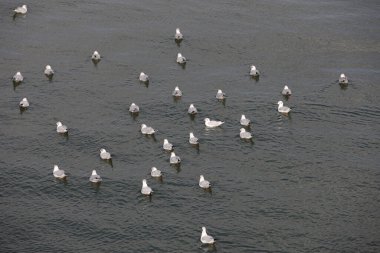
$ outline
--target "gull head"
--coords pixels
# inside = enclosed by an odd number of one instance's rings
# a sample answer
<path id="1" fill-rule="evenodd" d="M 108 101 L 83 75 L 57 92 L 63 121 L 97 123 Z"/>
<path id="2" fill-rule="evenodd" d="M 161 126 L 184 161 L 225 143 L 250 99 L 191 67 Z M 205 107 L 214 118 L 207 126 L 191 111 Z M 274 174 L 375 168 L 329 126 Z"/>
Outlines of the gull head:
<path id="1" fill-rule="evenodd" d="M 278 101 L 278 103 L 276 103 L 280 106 L 278 107 L 281 107 L 283 106 L 283 102 L 282 101 Z"/>
<path id="2" fill-rule="evenodd" d="M 101 149 L 100 150 L 101 153 L 105 153 L 107 151 L 103 148 Z"/>
<path id="3" fill-rule="evenodd" d="M 256 70 L 256 67 L 253 65 L 251 65 L 251 70 Z"/>
<path id="4" fill-rule="evenodd" d="M 157 171 L 157 168 L 156 167 L 152 167 L 151 170 L 151 172 Z"/>
<path id="5" fill-rule="evenodd" d="M 146 124 L 141 124 L 141 128 L 146 128 L 147 127 Z"/>
<path id="6" fill-rule="evenodd" d="M 243 114 L 241 117 L 241 119 L 246 119 L 245 115 Z"/>
<path id="7" fill-rule="evenodd" d="M 180 28 L 176 28 L 176 33 L 180 33 Z"/>
<path id="8" fill-rule="evenodd" d="M 56 123 L 57 127 L 62 126 L 62 123 L 59 121 Z"/>
<path id="9" fill-rule="evenodd" d="M 146 179 L 143 179 L 142 181 L 143 187 L 147 187 L 147 183 Z"/>
<path id="10" fill-rule="evenodd" d="M 21 5 L 23 6 L 21 7 L 26 9 L 27 7 L 27 5 L 23 4 L 25 5 Z"/>
<path id="11" fill-rule="evenodd" d="M 27 102 L 27 98 L 23 98 L 22 100 L 23 102 Z"/>
<path id="12" fill-rule="evenodd" d="M 240 133 L 246 132 L 247 131 L 243 128 L 241 128 L 240 131 Z"/>
<path id="13" fill-rule="evenodd" d="M 97 174 L 96 170 L 93 170 L 92 173 L 92 175 L 97 175 Z"/>
<path id="14" fill-rule="evenodd" d="M 218 89 L 217 93 L 223 93 L 221 89 Z"/>
<path id="15" fill-rule="evenodd" d="M 21 73 L 19 72 L 17 72 L 16 75 L 21 75 Z"/>
<path id="16" fill-rule="evenodd" d="M 177 54 L 177 58 L 179 58 L 183 56 L 181 55 L 183 54 L 179 53 Z"/>
<path id="17" fill-rule="evenodd" d="M 135 106 L 137 104 L 133 103 L 132 102 L 131 106 Z"/>
<path id="18" fill-rule="evenodd" d="M 345 74 L 343 72 L 340 76 L 340 78 L 345 78 Z"/>
<path id="19" fill-rule="evenodd" d="M 171 152 L 171 157 L 175 157 L 176 156 L 175 152 Z"/>
<path id="20" fill-rule="evenodd" d="M 200 175 L 200 182 L 203 181 L 204 181 L 204 176 L 202 175 Z"/>
<path id="21" fill-rule="evenodd" d="M 54 170 L 52 171 L 58 171 L 59 169 L 58 165 L 54 165 Z"/>
<path id="22" fill-rule="evenodd" d="M 169 143 L 167 139 L 164 139 L 164 144 L 168 144 Z"/>
<path id="23" fill-rule="evenodd" d="M 192 104 L 190 104 L 190 107 L 193 108 L 195 106 Z"/>
<path id="24" fill-rule="evenodd" d="M 210 119 L 209 118 L 205 118 L 204 121 L 206 122 L 210 122 Z"/>
<path id="25" fill-rule="evenodd" d="M 179 91 L 179 87 L 177 85 L 175 88 L 176 91 Z"/>
<path id="26" fill-rule="evenodd" d="M 193 132 L 190 132 L 189 136 L 190 134 L 190 138 L 194 138 L 194 136 Z"/>
<path id="27" fill-rule="evenodd" d="M 207 235 L 206 229 L 207 228 L 203 226 L 202 229 L 202 236 Z"/>
<path id="28" fill-rule="evenodd" d="M 289 89 L 287 85 L 286 86 L 285 84 L 284 89 Z"/>
<path id="29" fill-rule="evenodd" d="M 49 70 L 51 70 L 51 66 L 50 65 L 46 65 L 46 67 L 45 68 Z"/>

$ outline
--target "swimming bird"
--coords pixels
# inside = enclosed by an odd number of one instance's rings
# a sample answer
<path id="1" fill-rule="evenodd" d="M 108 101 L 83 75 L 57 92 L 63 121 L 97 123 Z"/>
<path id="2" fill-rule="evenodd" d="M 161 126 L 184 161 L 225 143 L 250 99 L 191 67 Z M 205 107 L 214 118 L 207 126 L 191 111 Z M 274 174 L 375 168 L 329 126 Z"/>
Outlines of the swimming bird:
<path id="1" fill-rule="evenodd" d="M 22 82 L 24 78 L 23 77 L 21 73 L 22 72 L 18 72 L 13 76 L 13 80 L 15 83 L 19 83 Z"/>
<path id="2" fill-rule="evenodd" d="M 180 90 L 178 86 L 176 86 L 172 93 L 173 96 L 177 97 L 181 97 L 182 95 L 182 91 Z"/>
<path id="3" fill-rule="evenodd" d="M 204 189 L 207 189 L 211 187 L 209 186 L 211 186 L 209 181 L 205 180 L 203 175 L 200 175 L 199 184 L 200 187 Z"/>
<path id="4" fill-rule="evenodd" d="M 181 32 L 180 33 L 180 28 L 176 28 L 176 31 L 175 36 L 174 36 L 176 41 L 179 41 L 183 39 L 183 36 Z"/>
<path id="5" fill-rule="evenodd" d="M 189 108 L 188 109 L 188 113 L 192 115 L 194 115 L 198 113 L 198 112 L 196 108 L 193 104 L 190 104 Z"/>
<path id="6" fill-rule="evenodd" d="M 100 158 L 104 160 L 108 160 L 111 159 L 111 154 L 108 152 L 103 148 L 101 149 L 100 150 Z"/>
<path id="7" fill-rule="evenodd" d="M 129 108 L 129 112 L 134 113 L 138 113 L 139 111 L 139 106 L 134 103 L 132 103 Z"/>
<path id="8" fill-rule="evenodd" d="M 342 73 L 339 78 L 339 84 L 348 84 L 348 79 L 345 75 L 345 74 Z"/>
<path id="9" fill-rule="evenodd" d="M 278 112 L 285 114 L 288 114 L 291 110 L 289 107 L 283 106 L 283 102 L 282 101 L 278 101 Z"/>
<path id="10" fill-rule="evenodd" d="M 282 95 L 285 96 L 290 96 L 292 93 L 288 86 L 286 85 L 285 85 L 282 91 Z"/>
<path id="11" fill-rule="evenodd" d="M 100 175 L 97 174 L 96 170 L 94 170 L 93 169 L 92 174 L 89 179 L 90 182 L 95 183 L 100 183 L 102 181 L 102 177 L 101 179 Z"/>
<path id="12" fill-rule="evenodd" d="M 176 60 L 178 64 L 185 64 L 187 60 L 186 59 L 181 53 L 178 53 L 177 56 L 177 60 Z"/>
<path id="13" fill-rule="evenodd" d="M 141 193 L 144 195 L 151 195 L 153 191 L 152 190 L 147 184 L 147 183 L 146 179 L 143 179 L 142 182 L 142 186 Z"/>
<path id="14" fill-rule="evenodd" d="M 57 131 L 59 133 L 67 133 L 68 131 L 68 130 L 67 126 L 62 124 L 59 120 L 56 124 L 57 126 L 56 132 Z"/>
<path id="15" fill-rule="evenodd" d="M 54 165 L 53 174 L 54 177 L 56 178 L 63 179 L 67 177 L 67 175 L 66 175 L 64 170 L 59 169 L 58 165 Z"/>
<path id="16" fill-rule="evenodd" d="M 166 139 L 164 139 L 163 148 L 164 150 L 171 151 L 173 149 L 173 145 Z"/>
<path id="17" fill-rule="evenodd" d="M 50 65 L 46 65 L 44 72 L 44 74 L 48 77 L 52 77 L 54 75 L 54 71 L 51 67 Z"/>
<path id="18" fill-rule="evenodd" d="M 14 13 L 17 14 L 26 14 L 27 12 L 27 5 L 21 5 L 23 6 L 18 6 L 18 7 L 14 9 Z"/>
<path id="19" fill-rule="evenodd" d="M 181 160 L 179 156 L 175 156 L 177 155 L 173 152 L 171 152 L 170 160 L 170 164 L 178 164 L 182 161 Z"/>
<path id="20" fill-rule="evenodd" d="M 223 93 L 223 91 L 219 89 L 218 90 L 216 96 L 216 98 L 220 100 L 225 99 L 225 93 Z"/>
<path id="21" fill-rule="evenodd" d="M 155 132 L 155 130 L 151 127 L 146 126 L 148 125 L 142 124 L 141 127 L 141 133 L 144 134 L 149 135 L 153 135 Z"/>
<path id="22" fill-rule="evenodd" d="M 242 116 L 241 114 L 240 124 L 244 126 L 248 126 L 250 124 L 250 120 L 246 118 L 244 114 Z"/>
<path id="23" fill-rule="evenodd" d="M 25 108 L 29 107 L 29 103 L 27 99 L 28 98 L 24 98 L 20 101 L 19 105 L 21 108 Z"/>
<path id="24" fill-rule="evenodd" d="M 140 81 L 143 82 L 148 82 L 149 80 L 149 76 L 143 72 L 141 72 L 139 78 Z"/>
<path id="25" fill-rule="evenodd" d="M 161 171 L 156 168 L 157 167 L 152 167 L 151 170 L 151 176 L 154 177 L 161 177 L 162 175 Z"/>
<path id="26" fill-rule="evenodd" d="M 199 144 L 198 139 L 198 138 L 194 136 L 193 132 L 190 132 L 189 137 L 189 143 L 195 145 Z"/>
<path id="27" fill-rule="evenodd" d="M 244 128 L 241 128 L 240 131 L 240 138 L 245 139 L 251 139 L 252 137 L 251 133 L 246 131 Z"/>
<path id="28" fill-rule="evenodd" d="M 251 64 L 250 71 L 250 75 L 253 77 L 257 77 L 261 74 L 260 73 L 253 64 L 252 66 Z"/>
<path id="29" fill-rule="evenodd" d="M 92 55 L 91 59 L 95 62 L 96 62 L 100 61 L 101 57 L 99 53 L 97 53 L 99 52 L 95 50 Z"/>
<path id="30" fill-rule="evenodd" d="M 200 240 L 203 244 L 214 244 L 214 242 L 215 242 L 213 237 L 207 234 L 206 229 L 206 227 L 202 227 L 202 232 Z"/>
<path id="31" fill-rule="evenodd" d="M 204 119 L 206 127 L 213 128 L 217 127 L 225 123 L 221 121 L 210 120 L 209 118 L 206 118 Z"/>

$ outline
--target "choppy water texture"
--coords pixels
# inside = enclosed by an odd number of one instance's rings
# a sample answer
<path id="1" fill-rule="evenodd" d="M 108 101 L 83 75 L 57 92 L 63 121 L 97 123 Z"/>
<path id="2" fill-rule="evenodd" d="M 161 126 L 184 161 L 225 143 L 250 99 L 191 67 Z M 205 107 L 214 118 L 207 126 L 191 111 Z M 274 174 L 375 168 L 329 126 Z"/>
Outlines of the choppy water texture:
<path id="1" fill-rule="evenodd" d="M 379 1 L 213 1 L 123 1 L 119 0 L 75 1 L 28 1 L 28 15 L 13 18 L 11 13 L 17 2 L 7 0 L 0 2 L 0 147 L 0 242 L 1 252 L 363 252 L 380 252 L 379 158 L 380 116 L 379 96 L 380 6 Z M 280 116 L 276 109 L 284 83 L 292 89 L 293 94 L 285 104 L 293 109 L 290 117 Z M 169 138 L 183 162 L 179 169 L 169 166 L 169 155 L 161 149 L 163 138 Z M 239 120 L 242 113 L 252 120 L 253 143 L 241 141 L 239 137 Z M 201 226 L 205 226 L 217 242 L 215 248 L 200 247 Z M 53 164 L 57 164 L 69 174 L 67 183 L 55 180 L 52 174 Z M 204 117 L 226 121 L 222 128 L 206 131 L 203 122 Z M 145 177 L 155 192 L 151 200 L 140 195 L 141 181 Z M 139 131 L 141 122 L 158 129 L 155 138 L 143 137 Z M 100 188 L 92 187 L 88 181 L 93 168 L 103 177 Z M 59 119 L 70 128 L 68 138 L 55 133 L 55 124 Z M 197 187 L 200 173 L 212 183 L 212 194 Z M 102 146 L 113 155 L 113 167 L 99 158 L 99 150 Z M 162 170 L 164 175 L 162 183 L 149 177 L 152 165 Z M 250 64 L 255 64 L 262 74 L 257 82 L 248 76 Z M 14 88 L 11 78 L 17 70 L 25 76 L 25 82 Z M 43 69 L 48 63 L 57 71 L 51 82 L 43 74 Z M 132 101 L 140 106 L 141 113 L 134 119 L 127 111 Z M 178 46 L 173 40 L 176 27 L 180 27 L 186 39 Z M 187 143 L 190 130 L 200 139 L 199 150 Z M 344 90 L 338 85 L 337 79 L 343 71 L 351 82 Z M 30 100 L 30 108 L 21 114 L 17 104 L 24 96 Z M 175 62 L 178 51 L 189 59 L 185 70 Z M 215 101 L 216 89 L 222 89 L 228 96 L 225 104 Z M 149 86 L 139 83 L 138 77 L 141 70 L 151 76 Z M 104 57 L 96 67 L 89 58 L 95 49 Z M 192 120 L 186 113 L 191 102 L 198 108 L 199 114 Z M 180 100 L 173 100 L 171 93 L 177 84 L 184 93 Z"/>

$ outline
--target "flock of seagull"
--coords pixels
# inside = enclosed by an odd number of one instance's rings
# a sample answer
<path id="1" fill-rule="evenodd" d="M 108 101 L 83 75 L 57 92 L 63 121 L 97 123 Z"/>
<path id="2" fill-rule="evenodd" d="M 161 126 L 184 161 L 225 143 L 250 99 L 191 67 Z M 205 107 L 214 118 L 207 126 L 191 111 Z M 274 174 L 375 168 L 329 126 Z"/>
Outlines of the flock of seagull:
<path id="1" fill-rule="evenodd" d="M 173 144 L 168 141 L 168 139 L 164 139 L 162 147 L 165 151 L 170 151 L 170 164 L 176 165 L 181 163 L 181 159 L 173 150 Z M 252 134 L 243 127 L 249 127 L 251 122 L 243 113 L 240 120 L 241 127 L 240 130 L 240 138 L 246 140 L 252 140 Z M 200 241 L 204 244 L 212 245 L 216 242 L 213 237 L 207 234 L 206 227 L 202 227 L 202 231 Z M 212 120 L 205 118 L 204 123 L 207 128 L 217 128 L 224 124 L 224 121 Z M 58 165 L 54 165 L 53 174 L 54 178 L 65 180 L 67 177 L 64 170 L 59 169 Z M 142 182 L 141 194 L 150 196 L 153 192 L 152 188 L 148 186 L 146 178 Z M 141 124 L 141 133 L 145 135 L 154 135 L 156 131 L 153 127 L 148 126 L 145 124 Z M 209 181 L 205 180 L 204 176 L 200 174 L 199 181 L 199 187 L 210 191 L 211 185 Z M 284 105 L 282 101 L 278 101 L 277 111 L 287 116 L 291 109 Z M 56 124 L 56 132 L 60 134 L 68 134 L 68 127 L 62 124 L 59 120 Z M 90 182 L 97 184 L 101 182 L 102 178 L 97 174 L 96 170 L 93 170 L 89 179 Z M 102 160 L 111 161 L 112 155 L 103 148 L 101 148 L 99 155 Z M 23 15 L 27 13 L 27 6 L 23 5 L 14 9 L 14 15 Z M 55 72 L 50 65 L 46 65 L 44 73 L 51 81 Z M 24 79 L 21 72 L 17 72 L 12 78 L 15 85 L 20 84 Z M 162 178 L 162 171 L 152 166 L 150 175 L 155 178 Z M 249 74 L 253 78 L 258 78 L 260 73 L 256 66 L 251 65 Z M 189 143 L 193 145 L 199 145 L 199 139 L 195 137 L 193 132 L 189 132 Z M 29 102 L 27 98 L 23 98 L 19 103 L 20 110 L 26 110 L 29 106 Z M 101 60 L 101 56 L 98 51 L 94 51 L 91 58 L 95 65 Z M 176 62 L 181 65 L 186 64 L 187 60 L 181 53 L 178 52 Z M 130 114 L 138 114 L 140 109 L 138 105 L 132 103 L 129 108 Z M 174 38 L 178 44 L 183 40 L 183 35 L 177 27 Z M 149 76 L 142 71 L 139 76 L 140 82 L 149 83 Z M 286 84 L 281 93 L 284 97 L 288 98 L 292 93 Z M 339 84 L 344 85 L 348 85 L 348 78 L 342 73 L 339 78 Z M 177 85 L 171 94 L 175 97 L 182 97 L 182 92 Z M 197 108 L 191 103 L 188 109 L 188 114 L 193 115 L 198 113 Z M 226 95 L 223 91 L 219 89 L 216 94 L 216 99 L 221 100 L 225 99 Z"/>

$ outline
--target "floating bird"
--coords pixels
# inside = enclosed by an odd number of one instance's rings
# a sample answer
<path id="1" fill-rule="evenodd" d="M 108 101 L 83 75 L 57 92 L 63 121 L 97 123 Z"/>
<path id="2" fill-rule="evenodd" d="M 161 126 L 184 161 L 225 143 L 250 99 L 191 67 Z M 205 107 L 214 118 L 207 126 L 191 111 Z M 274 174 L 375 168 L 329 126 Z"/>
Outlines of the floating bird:
<path id="1" fill-rule="evenodd" d="M 163 148 L 164 150 L 171 151 L 173 149 L 173 145 L 170 143 L 169 142 L 167 139 L 164 139 Z"/>
<path id="2" fill-rule="evenodd" d="M 27 12 L 27 5 L 24 5 L 20 6 L 14 9 L 14 13 L 17 14 L 26 14 Z"/>
<path id="3" fill-rule="evenodd" d="M 100 158 L 104 160 L 108 160 L 111 159 L 111 154 L 108 152 L 103 148 L 101 149 L 100 150 Z"/>
<path id="4" fill-rule="evenodd" d="M 287 85 L 285 85 L 282 91 L 282 95 L 285 96 L 290 96 L 292 94 L 291 91 Z"/>
<path id="5" fill-rule="evenodd" d="M 67 175 L 66 175 L 64 170 L 58 169 L 60 168 L 56 165 L 54 165 L 53 174 L 54 177 L 56 178 L 63 179 L 67 177 Z"/>
<path id="6" fill-rule="evenodd" d="M 186 62 L 186 58 L 184 56 L 183 57 L 181 53 L 178 53 L 177 56 L 177 61 L 176 59 L 177 63 L 181 64 L 185 64 Z"/>
<path id="7" fill-rule="evenodd" d="M 24 78 L 23 77 L 21 73 L 22 72 L 18 72 L 13 76 L 13 80 L 15 83 L 19 83 L 22 82 Z"/>
<path id="8" fill-rule="evenodd" d="M 161 177 L 162 175 L 161 171 L 156 168 L 157 167 L 152 167 L 151 170 L 151 176 L 154 177 Z"/>
<path id="9" fill-rule="evenodd" d="M 147 184 L 147 183 L 146 179 L 143 179 L 142 182 L 142 186 L 141 193 L 144 195 L 151 195 L 153 191 L 152 190 Z"/>
<path id="10" fill-rule="evenodd" d="M 94 62 L 96 62 L 100 61 L 101 57 L 99 53 L 97 52 L 99 51 L 94 51 L 91 58 Z"/>
<path id="11" fill-rule="evenodd" d="M 278 112 L 285 114 L 288 114 L 291 110 L 289 107 L 283 106 L 283 102 L 282 101 L 278 101 Z"/>
<path id="12" fill-rule="evenodd" d="M 217 99 L 221 100 L 225 99 L 225 93 L 223 93 L 223 91 L 219 89 L 217 92 L 216 97 Z"/>
<path id="13" fill-rule="evenodd" d="M 196 145 L 199 144 L 198 139 L 198 138 L 194 136 L 193 132 L 190 132 L 189 137 L 189 143 L 192 144 Z"/>
<path id="14" fill-rule="evenodd" d="M 339 78 L 339 84 L 348 84 L 348 79 L 345 75 L 345 74 L 342 73 Z"/>
<path id="15" fill-rule="evenodd" d="M 221 121 L 210 120 L 209 118 L 206 118 L 204 119 L 206 127 L 213 128 L 217 127 L 225 123 Z"/>
<path id="16" fill-rule="evenodd" d="M 199 184 L 200 187 L 204 189 L 207 189 L 211 187 L 209 186 L 211 186 L 209 181 L 205 180 L 203 175 L 200 175 Z"/>
<path id="17" fill-rule="evenodd" d="M 252 66 L 251 64 L 250 71 L 250 76 L 254 77 L 258 77 L 260 74 L 260 73 L 253 64 Z"/>
<path id="18" fill-rule="evenodd" d="M 205 227 L 202 227 L 202 232 L 200 240 L 203 244 L 214 244 L 214 242 L 215 242 L 213 237 L 207 234 L 206 229 Z"/>
<path id="19" fill-rule="evenodd" d="M 170 160 L 170 164 L 178 164 L 182 161 L 181 160 L 179 156 L 175 156 L 177 155 L 173 152 L 171 152 Z"/>
<path id="20" fill-rule="evenodd" d="M 184 38 L 183 37 L 182 33 L 181 33 L 179 28 L 176 28 L 176 31 L 175 36 L 174 36 L 176 41 L 180 41 Z"/>
<path id="21" fill-rule="evenodd" d="M 134 103 L 132 103 L 129 108 L 129 112 L 134 113 L 138 113 L 139 111 L 139 106 L 138 106 Z"/>
<path id="22" fill-rule="evenodd" d="M 27 99 L 28 98 L 23 98 L 20 102 L 19 104 L 20 108 L 28 108 L 29 107 L 29 103 Z"/>
<path id="23" fill-rule="evenodd" d="M 148 135 L 152 135 L 156 132 L 155 131 L 152 127 L 149 127 L 144 124 L 142 124 L 141 127 L 141 133 L 144 134 Z"/>
<path id="24" fill-rule="evenodd" d="M 145 83 L 149 81 L 149 76 L 143 72 L 141 72 L 139 78 L 139 79 L 141 82 L 145 82 Z"/>
<path id="25" fill-rule="evenodd" d="M 90 175 L 89 181 L 93 183 L 99 183 L 103 180 L 102 179 L 97 173 L 96 170 L 93 170 L 92 173 L 91 177 Z"/>
<path id="26" fill-rule="evenodd" d="M 250 120 L 246 118 L 244 114 L 242 116 L 241 114 L 240 124 L 244 126 L 249 126 L 250 122 Z"/>
<path id="27" fill-rule="evenodd" d="M 54 71 L 51 67 L 50 65 L 46 65 L 44 72 L 44 74 L 48 77 L 52 77 L 54 75 Z"/>
<path id="28" fill-rule="evenodd" d="M 182 96 L 182 92 L 177 85 L 172 93 L 173 96 L 177 97 L 181 97 Z"/>
<path id="29" fill-rule="evenodd" d="M 193 104 L 192 104 L 191 103 L 188 109 L 188 113 L 192 115 L 198 114 L 196 113 L 198 112 L 196 108 Z"/>
<path id="30" fill-rule="evenodd" d="M 240 131 L 240 138 L 245 139 L 251 139 L 252 137 L 251 133 L 246 131 L 244 128 L 241 128 Z"/>
<path id="31" fill-rule="evenodd" d="M 62 124 L 59 120 L 56 124 L 57 126 L 56 132 L 57 131 L 59 133 L 67 133 L 68 131 L 67 126 Z"/>

